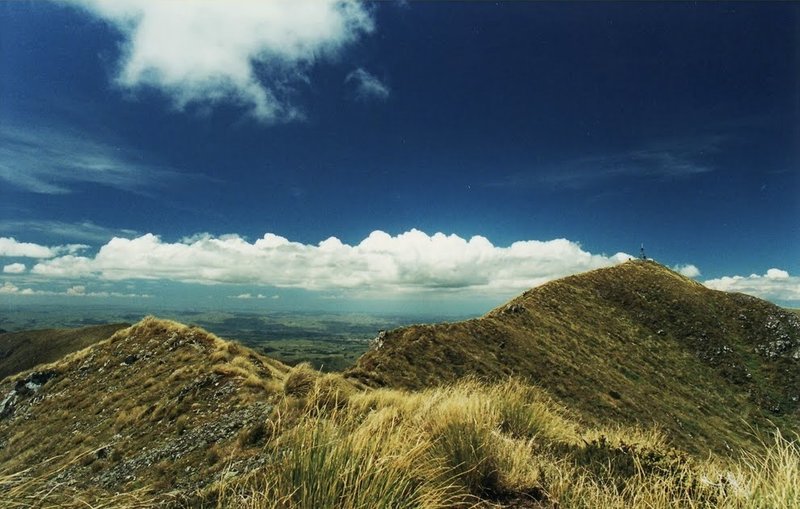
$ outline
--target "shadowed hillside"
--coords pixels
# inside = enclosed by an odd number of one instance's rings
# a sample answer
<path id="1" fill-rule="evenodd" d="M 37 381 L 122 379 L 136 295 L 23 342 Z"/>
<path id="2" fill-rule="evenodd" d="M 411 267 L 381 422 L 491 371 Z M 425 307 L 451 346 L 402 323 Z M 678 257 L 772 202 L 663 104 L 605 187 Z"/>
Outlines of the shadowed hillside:
<path id="1" fill-rule="evenodd" d="M 99 341 L 106 339 L 117 331 L 131 324 L 118 323 L 114 324 L 91 326 L 74 329 L 45 329 L 3 333 L 0 337 L 0 379 L 31 368 L 38 364 L 56 361 L 67 354 L 84 348 Z"/>
<path id="2" fill-rule="evenodd" d="M 722 453 L 750 442 L 750 425 L 769 427 L 769 420 L 792 430 L 798 430 L 800 389 L 800 321 L 796 314 L 750 296 L 713 291 L 654 262 L 635 260 L 611 268 L 601 269 L 555 281 L 529 291 L 480 318 L 459 323 L 405 327 L 380 335 L 347 375 L 367 385 L 415 389 L 447 383 L 469 374 L 496 380 L 513 374 L 542 386 L 593 425 L 615 422 L 661 426 L 678 446 L 701 454 L 711 450 Z"/>

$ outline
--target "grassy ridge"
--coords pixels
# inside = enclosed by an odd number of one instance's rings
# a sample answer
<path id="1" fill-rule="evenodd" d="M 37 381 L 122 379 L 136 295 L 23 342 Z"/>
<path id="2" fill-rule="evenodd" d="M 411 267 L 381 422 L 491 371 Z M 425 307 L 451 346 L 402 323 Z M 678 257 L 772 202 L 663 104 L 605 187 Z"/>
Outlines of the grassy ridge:
<path id="1" fill-rule="evenodd" d="M 514 376 L 489 383 L 470 377 L 452 384 L 417 391 L 366 388 L 337 374 L 318 372 L 306 364 L 289 368 L 198 329 L 150 318 L 98 344 L 37 370 L 57 373 L 36 391 L 17 402 L 13 415 L 0 420 L 0 499 L 5 507 L 100 507 L 314 508 L 431 508 L 706 507 L 710 508 L 795 507 L 800 500 L 800 446 L 795 436 L 768 435 L 762 448 L 730 460 L 698 458 L 673 447 L 656 427 L 588 426 L 546 390 Z M 30 379 L 31 371 L 4 382 L 3 391 L 19 380 Z M 86 392 L 86 387 L 104 387 L 103 394 Z"/>
<path id="2" fill-rule="evenodd" d="M 588 423 L 601 426 L 613 423 L 658 425 L 676 445 L 702 456 L 711 451 L 721 455 L 743 447 L 756 446 L 746 424 L 767 429 L 774 423 L 791 432 L 800 427 L 800 321 L 796 316 L 771 304 L 750 297 L 712 291 L 653 262 L 636 261 L 567 278 L 531 290 L 480 318 L 459 323 L 404 327 L 383 335 L 346 375 L 374 387 L 386 386 L 416 389 L 448 383 L 473 374 L 492 380 L 514 375 L 544 387 Z"/>

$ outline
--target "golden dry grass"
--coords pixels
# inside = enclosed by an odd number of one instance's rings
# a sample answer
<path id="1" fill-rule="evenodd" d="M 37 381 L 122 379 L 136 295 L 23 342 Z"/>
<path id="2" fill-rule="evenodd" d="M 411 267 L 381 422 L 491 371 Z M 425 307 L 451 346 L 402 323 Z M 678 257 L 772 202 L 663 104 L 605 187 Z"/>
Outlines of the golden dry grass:
<path id="1" fill-rule="evenodd" d="M 92 362 L 92 383 L 113 383 L 116 389 L 100 397 L 75 388 L 74 396 L 58 405 L 58 395 L 69 389 L 54 378 L 52 398 L 43 398 L 38 423 L 52 425 L 35 430 L 21 425 L 3 436 L 5 460 L 0 467 L 0 507 L 208 507 L 237 509 L 476 508 L 695 508 L 742 509 L 752 507 L 786 509 L 800 507 L 800 439 L 776 433 L 736 459 L 698 459 L 672 447 L 661 429 L 625 425 L 591 426 L 541 388 L 514 377 L 489 382 L 470 377 L 448 385 L 416 391 L 357 387 L 340 374 L 323 374 L 304 364 L 289 369 L 214 336 L 168 322 L 149 319 L 88 351 L 76 353 L 50 367 L 78 376 L 82 364 Z M 218 440 L 194 451 L 191 461 L 160 457 L 140 477 L 139 485 L 130 484 L 119 494 L 88 483 L 67 483 L 58 476 L 68 471 L 94 475 L 145 450 L 158 437 L 186 435 L 233 409 L 247 408 L 255 401 L 269 409 L 243 424 L 226 441 Z M 162 356 L 134 362 L 140 376 L 126 366 L 127 378 L 101 366 L 117 366 L 131 346 L 152 348 Z M 192 468 L 205 480 L 202 488 L 181 488 Z M 213 399 L 220 387 L 228 387 L 230 400 Z M 98 443 L 111 444 L 108 456 L 98 454 Z M 70 430 L 78 421 L 85 425 L 77 431 L 60 434 L 52 430 Z"/>
<path id="2" fill-rule="evenodd" d="M 607 429 L 583 429 L 540 390 L 514 378 L 500 383 L 484 384 L 472 379 L 451 386 L 412 392 L 385 389 L 350 393 L 345 404 L 326 407 L 307 405 L 315 391 L 300 397 L 286 396 L 277 425 L 263 451 L 272 461 L 262 469 L 230 482 L 217 483 L 205 495 L 208 507 L 259 508 L 519 507 L 602 508 L 793 508 L 798 507 L 800 444 L 777 435 L 759 454 L 749 453 L 737 462 L 699 461 L 669 447 L 662 433 L 654 429 L 616 427 Z"/>

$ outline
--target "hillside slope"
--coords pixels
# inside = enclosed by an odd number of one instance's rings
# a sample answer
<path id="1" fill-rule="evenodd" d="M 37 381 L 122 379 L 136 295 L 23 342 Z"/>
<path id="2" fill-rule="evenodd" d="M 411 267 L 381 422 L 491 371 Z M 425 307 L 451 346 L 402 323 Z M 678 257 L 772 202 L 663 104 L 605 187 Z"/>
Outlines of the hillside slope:
<path id="1" fill-rule="evenodd" d="M 41 493 L 52 492 L 62 497 L 57 503 L 65 504 L 71 490 L 88 499 L 112 499 L 113 493 L 136 493 L 140 488 L 165 493 L 175 489 L 188 493 L 223 476 L 221 458 L 234 448 L 237 452 L 227 468 L 253 469 L 258 465 L 257 451 L 237 450 L 237 436 L 250 428 L 261 429 L 288 367 L 239 345 L 219 339 L 201 329 L 149 318 L 85 349 L 70 354 L 55 363 L 41 365 L 0 382 L 0 469 L 5 476 L 39 479 Z"/>
<path id="2" fill-rule="evenodd" d="M 130 326 L 131 324 L 117 323 L 105 325 L 90 326 L 73 329 L 44 329 L 5 333 L 0 335 L 0 379 L 31 368 L 39 364 L 53 362 L 72 352 L 80 350 L 99 341 L 106 339 L 119 330 Z"/>
<path id="3" fill-rule="evenodd" d="M 753 297 L 710 290 L 653 262 L 639 260 L 566 278 L 532 289 L 481 318 L 450 324 L 408 326 L 381 335 L 346 375 L 367 385 L 415 389 L 445 383 L 470 374 L 493 380 L 514 375 L 541 385 L 592 425 L 619 423 L 661 426 L 678 446 L 695 453 L 720 452 L 750 444 L 752 439 L 748 426 L 770 427 L 770 421 L 794 431 L 800 427 L 800 322 L 797 315 Z"/>
<path id="4" fill-rule="evenodd" d="M 697 459 L 671 447 L 657 431 L 614 425 L 587 428 L 575 420 L 575 412 L 554 400 L 547 392 L 516 377 L 488 385 L 471 378 L 451 385 L 412 392 L 394 389 L 357 389 L 340 374 L 320 373 L 304 363 L 291 368 L 199 329 L 149 317 L 107 339 L 50 364 L 41 365 L 0 381 L 0 506 L 26 508 L 131 508 L 332 509 L 349 508 L 468 509 L 649 508 L 698 507 L 734 509 L 753 507 L 796 508 L 799 500 L 800 445 L 775 434 L 760 452 L 731 461 Z"/>

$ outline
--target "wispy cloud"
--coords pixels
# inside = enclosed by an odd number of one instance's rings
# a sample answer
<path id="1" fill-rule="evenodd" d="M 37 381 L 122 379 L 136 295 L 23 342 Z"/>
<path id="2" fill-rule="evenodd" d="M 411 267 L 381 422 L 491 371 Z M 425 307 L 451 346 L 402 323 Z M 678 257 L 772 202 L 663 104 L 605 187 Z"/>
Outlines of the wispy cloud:
<path id="1" fill-rule="evenodd" d="M 363 101 L 376 100 L 385 100 L 390 96 L 390 91 L 389 87 L 375 76 L 362 68 L 358 68 L 347 75 L 345 82 L 353 86 L 354 96 L 357 100 Z"/>
<path id="2" fill-rule="evenodd" d="M 146 194 L 151 187 L 184 176 L 175 170 L 144 161 L 137 152 L 128 147 L 99 140 L 89 133 L 76 132 L 67 128 L 57 129 L 42 126 L 36 127 L 0 123 L 0 179 L 31 192 L 47 194 L 68 194 L 77 183 L 94 183 L 128 191 Z"/>
<path id="3" fill-rule="evenodd" d="M 605 181 L 624 178 L 629 179 L 651 179 L 666 180 L 690 177 L 715 171 L 715 167 L 710 161 L 710 156 L 720 150 L 720 146 L 726 139 L 722 136 L 706 136 L 691 140 L 679 140 L 655 143 L 638 149 L 607 154 L 585 156 L 511 174 L 503 179 L 490 183 L 489 187 L 516 188 L 547 187 L 551 188 L 584 189 Z"/>
<path id="4" fill-rule="evenodd" d="M 157 89 L 172 98 L 176 107 L 182 109 L 189 105 L 207 106 L 222 102 L 241 104 L 257 119 L 264 122 L 287 121 L 303 117 L 302 112 L 292 100 L 298 86 L 308 86 L 308 70 L 314 64 L 337 56 L 345 47 L 374 30 L 374 24 L 368 8 L 363 3 L 351 0 L 196 1 L 187 9 L 183 2 L 140 0 L 62 0 L 108 22 L 123 35 L 124 41 L 116 84 L 124 89 L 135 90 L 147 87 Z"/>
<path id="5" fill-rule="evenodd" d="M 48 238 L 102 244 L 114 237 L 132 237 L 140 235 L 136 230 L 111 228 L 98 225 L 91 221 L 81 221 L 72 223 L 52 220 L 0 220 L 0 232 L 9 233 L 19 235 L 23 233 L 35 233 L 46 234 Z"/>
<path id="6" fill-rule="evenodd" d="M 132 239 L 115 238 L 100 248 L 95 257 L 66 255 L 37 263 L 30 272 L 38 276 L 60 278 L 97 278 L 106 280 L 153 279 L 183 282 L 253 284 L 314 290 L 346 290 L 355 295 L 379 292 L 386 295 L 437 292 L 451 293 L 469 289 L 486 294 L 504 294 L 525 289 L 568 274 L 611 265 L 627 260 L 629 256 L 623 253 L 610 256 L 589 253 L 574 242 L 565 239 L 518 241 L 507 247 L 494 246 L 486 237 L 476 236 L 469 239 L 438 233 L 431 236 L 416 229 L 394 236 L 377 230 L 356 245 L 346 245 L 333 236 L 315 245 L 303 244 L 269 233 L 252 243 L 237 235 L 214 236 L 202 235 L 171 243 L 149 234 Z"/>
<path id="7" fill-rule="evenodd" d="M 705 281 L 704 285 L 710 288 L 723 291 L 744 293 L 765 299 L 777 301 L 800 303 L 800 276 L 792 276 L 787 271 L 776 268 L 771 268 L 764 275 L 753 274 L 746 276 L 727 276 Z"/>

